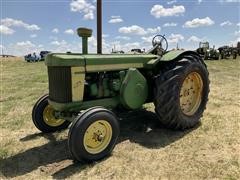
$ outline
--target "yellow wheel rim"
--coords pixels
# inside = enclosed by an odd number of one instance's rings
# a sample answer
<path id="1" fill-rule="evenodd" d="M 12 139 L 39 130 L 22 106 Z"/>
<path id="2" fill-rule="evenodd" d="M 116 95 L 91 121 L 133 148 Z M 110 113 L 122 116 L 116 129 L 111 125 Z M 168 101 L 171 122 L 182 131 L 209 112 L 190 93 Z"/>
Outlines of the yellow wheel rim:
<path id="1" fill-rule="evenodd" d="M 190 116 L 194 114 L 198 109 L 201 103 L 202 98 L 203 82 L 201 77 L 199 73 L 195 72 L 193 72 L 189 74 L 188 75 L 183 82 L 180 93 L 180 104 L 182 112 L 186 115 Z"/>
<path id="2" fill-rule="evenodd" d="M 49 105 L 47 105 L 43 112 L 43 119 L 46 124 L 50 126 L 55 127 L 62 125 L 65 121 L 64 119 L 56 119 L 54 115 L 54 109 Z"/>
<path id="3" fill-rule="evenodd" d="M 95 154 L 102 152 L 109 144 L 112 138 L 112 128 L 110 124 L 105 120 L 97 120 L 89 126 L 85 132 L 83 142 L 85 148 L 88 153 Z"/>

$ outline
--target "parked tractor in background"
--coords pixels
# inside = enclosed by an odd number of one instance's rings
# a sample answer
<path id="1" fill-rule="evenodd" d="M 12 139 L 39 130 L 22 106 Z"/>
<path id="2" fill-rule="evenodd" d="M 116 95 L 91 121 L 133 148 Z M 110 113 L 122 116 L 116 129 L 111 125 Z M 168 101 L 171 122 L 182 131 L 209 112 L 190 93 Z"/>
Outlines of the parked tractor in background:
<path id="1" fill-rule="evenodd" d="M 238 52 L 237 48 L 232 47 L 228 46 L 221 46 L 223 47 L 219 47 L 218 49 L 220 53 L 221 59 L 227 59 L 233 57 L 231 58 L 236 59 Z"/>
<path id="2" fill-rule="evenodd" d="M 240 55 L 240 42 L 238 42 L 236 46 L 237 47 L 233 47 L 232 45 L 232 53 L 233 59 L 236 59 L 238 55 L 239 57 Z"/>
<path id="3" fill-rule="evenodd" d="M 35 52 L 31 54 L 31 53 L 27 55 L 24 56 L 25 61 L 30 62 L 35 62 L 44 61 L 46 56 L 46 55 L 50 53 L 50 51 L 41 51 L 38 56 L 37 52 L 36 54 Z"/>
<path id="4" fill-rule="evenodd" d="M 37 62 L 41 60 L 41 57 L 34 52 L 35 53 L 29 54 L 24 56 L 25 61 L 30 62 Z"/>
<path id="5" fill-rule="evenodd" d="M 145 53 L 145 48 L 144 50 L 138 49 L 131 49 L 130 53 L 133 54 L 138 54 Z"/>
<path id="6" fill-rule="evenodd" d="M 237 50 L 239 57 L 240 55 L 240 42 L 238 42 L 237 45 Z"/>
<path id="7" fill-rule="evenodd" d="M 209 43 L 210 42 L 201 42 L 199 43 L 199 47 L 196 51 L 200 56 L 204 58 L 204 60 L 212 59 L 217 60 L 218 60 L 220 55 L 219 51 L 215 49 L 215 46 L 212 47 L 214 48 L 210 48 Z"/>
<path id="8" fill-rule="evenodd" d="M 49 51 L 41 51 L 40 54 L 41 60 L 44 61 L 46 56 L 48 56 L 46 55 L 52 52 Z"/>
<path id="9" fill-rule="evenodd" d="M 39 98 L 32 110 L 32 118 L 35 125 L 41 132 L 48 133 L 58 131 L 66 128 L 71 124 L 68 136 L 68 147 L 74 159 L 81 161 L 95 161 L 103 158 L 110 154 L 115 146 L 120 131 L 118 118 L 115 113 L 120 109 L 127 111 L 141 109 L 145 103 L 154 102 L 156 114 L 160 122 L 169 128 L 182 130 L 194 127 L 199 123 L 207 104 L 209 91 L 209 80 L 207 67 L 201 57 L 195 51 L 185 51 L 179 50 L 171 51 L 167 51 L 168 43 L 165 37 L 160 35 L 155 36 L 152 41 L 153 47 L 145 53 L 133 54 L 102 54 L 101 6 L 101 1 L 97 0 L 97 5 L 97 30 L 97 50 L 98 54 L 88 54 L 88 39 L 92 34 L 92 29 L 80 28 L 76 31 L 82 39 L 82 53 L 54 53 L 48 54 L 45 61 L 48 71 L 49 89 L 49 93 Z"/>
<path id="10" fill-rule="evenodd" d="M 124 54 L 125 52 L 121 50 L 120 51 L 114 50 L 112 50 L 111 53 L 114 54 Z"/>
<path id="11" fill-rule="evenodd" d="M 231 47 L 231 51 L 233 59 L 236 59 L 238 54 L 238 51 L 237 47 Z"/>

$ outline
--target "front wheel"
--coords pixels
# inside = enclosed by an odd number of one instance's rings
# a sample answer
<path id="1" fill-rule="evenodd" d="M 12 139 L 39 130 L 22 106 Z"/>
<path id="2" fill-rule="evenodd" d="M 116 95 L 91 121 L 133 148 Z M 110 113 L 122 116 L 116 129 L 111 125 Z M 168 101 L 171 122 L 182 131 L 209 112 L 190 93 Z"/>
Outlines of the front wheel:
<path id="1" fill-rule="evenodd" d="M 215 60 L 219 60 L 219 57 L 221 56 L 217 55 L 216 54 Z"/>
<path id="2" fill-rule="evenodd" d="M 101 159 L 105 157 L 111 153 L 115 145 L 120 131 L 118 121 L 114 114 L 110 111 L 106 109 L 98 107 L 96 107 L 87 110 L 78 116 L 74 121 L 69 131 L 68 140 L 69 150 L 73 157 L 79 161 L 93 161 Z"/>
<path id="3" fill-rule="evenodd" d="M 200 120 L 205 109 L 208 99 L 209 89 L 209 85 L 208 72 L 206 66 L 203 61 L 199 56 L 193 55 L 187 55 L 176 61 L 165 64 L 165 67 L 155 79 L 155 87 L 154 91 L 155 97 L 154 99 L 155 109 L 160 121 L 165 125 L 171 128 L 176 129 L 184 129 L 194 127 Z"/>
<path id="4" fill-rule="evenodd" d="M 55 117 L 54 112 L 55 114 L 55 111 L 51 105 L 49 105 L 48 100 L 49 95 L 44 95 L 36 102 L 34 108 L 33 106 L 32 115 L 32 119 L 35 126 L 41 131 L 45 133 L 53 132 L 65 129 L 69 126 L 70 122 L 63 119 L 59 119 Z"/>

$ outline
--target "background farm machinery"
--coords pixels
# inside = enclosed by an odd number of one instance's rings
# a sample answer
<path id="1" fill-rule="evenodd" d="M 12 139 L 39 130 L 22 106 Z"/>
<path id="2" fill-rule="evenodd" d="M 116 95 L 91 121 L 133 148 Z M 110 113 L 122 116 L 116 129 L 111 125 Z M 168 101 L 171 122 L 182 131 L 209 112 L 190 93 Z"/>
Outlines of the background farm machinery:
<path id="1" fill-rule="evenodd" d="M 237 45 L 236 49 L 237 48 L 238 55 L 240 56 L 240 42 L 238 42 Z"/>
<path id="2" fill-rule="evenodd" d="M 223 46 L 221 47 L 219 47 L 218 50 L 219 50 L 221 59 L 225 59 L 233 57 L 231 58 L 235 59 L 236 59 L 236 58 L 238 54 L 238 50 L 237 47 Z"/>
<path id="3" fill-rule="evenodd" d="M 210 42 L 200 42 L 199 44 L 199 48 L 196 50 L 198 54 L 202 56 L 204 59 L 205 60 L 211 59 L 218 60 L 220 55 L 219 51 L 215 49 L 215 46 L 212 47 L 214 48 L 210 48 L 209 43 Z"/>
<path id="4" fill-rule="evenodd" d="M 226 46 L 222 46 L 217 49 L 216 50 L 214 45 L 212 49 L 211 47 L 210 49 L 209 42 L 200 42 L 199 44 L 199 48 L 195 51 L 205 60 L 211 60 L 226 59 L 233 58 L 231 59 L 236 59 L 239 54 L 240 56 L 240 42 L 238 42 L 236 47 L 232 47 L 225 45 Z"/>
<path id="5" fill-rule="evenodd" d="M 31 53 L 25 56 L 24 57 L 25 61 L 29 62 L 33 62 L 44 61 L 46 56 L 46 55 L 50 53 L 50 51 L 41 51 L 39 54 L 39 55 L 35 53 L 35 52 L 31 54 Z"/>

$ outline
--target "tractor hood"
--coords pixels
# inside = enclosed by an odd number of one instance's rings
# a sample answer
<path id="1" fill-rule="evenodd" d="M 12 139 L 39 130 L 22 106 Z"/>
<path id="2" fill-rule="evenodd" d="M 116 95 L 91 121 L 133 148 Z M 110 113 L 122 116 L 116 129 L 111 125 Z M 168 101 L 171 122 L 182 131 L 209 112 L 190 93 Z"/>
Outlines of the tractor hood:
<path id="1" fill-rule="evenodd" d="M 161 61 L 171 61 L 177 58 L 182 55 L 187 54 L 194 54 L 197 56 L 199 55 L 195 52 L 191 51 L 177 50 L 173 50 L 175 51 L 170 51 L 165 54 L 161 57 L 156 55 L 150 54 L 100 54 L 102 55 L 94 54 L 86 54 L 88 55 L 69 53 L 56 53 L 48 54 L 44 61 L 47 66 L 55 66 L 76 67 L 83 67 L 86 72 L 90 72 L 109 71 L 125 69 L 132 68 L 146 68 L 150 69 L 154 67 Z"/>
<path id="2" fill-rule="evenodd" d="M 134 54 L 136 55 L 130 54 L 106 54 L 102 55 L 92 54 L 85 55 L 81 54 L 75 54 L 71 53 L 69 54 L 55 53 L 51 53 L 53 54 L 48 54 L 46 58 L 45 63 L 47 66 L 72 66 L 70 67 L 79 66 L 87 66 L 85 67 L 92 66 L 96 66 L 115 65 L 119 65 L 119 66 L 127 64 L 127 65 L 136 64 L 143 67 L 144 64 L 153 59 L 157 59 L 159 56 L 151 54 Z"/>
<path id="3" fill-rule="evenodd" d="M 55 53 L 50 53 L 52 54 L 48 54 L 45 59 L 45 64 L 48 66 L 84 66 L 85 64 L 84 57 L 80 54 L 71 54 Z"/>

